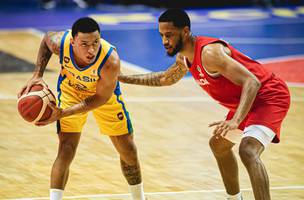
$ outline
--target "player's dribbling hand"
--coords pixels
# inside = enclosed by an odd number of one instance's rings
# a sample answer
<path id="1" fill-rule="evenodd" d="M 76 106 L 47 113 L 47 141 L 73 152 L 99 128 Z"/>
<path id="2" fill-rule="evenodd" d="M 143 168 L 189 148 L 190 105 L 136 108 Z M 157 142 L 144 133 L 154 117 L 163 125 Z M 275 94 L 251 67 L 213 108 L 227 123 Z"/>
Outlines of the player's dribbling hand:
<path id="1" fill-rule="evenodd" d="M 27 83 L 25 86 L 23 86 L 18 94 L 18 97 L 19 99 L 22 94 L 27 94 L 30 90 L 33 85 L 41 85 L 46 88 L 48 88 L 47 84 L 43 81 L 42 77 L 39 77 L 33 76 Z"/>
<path id="2" fill-rule="evenodd" d="M 48 106 L 52 109 L 52 113 L 50 117 L 50 118 L 47 119 L 43 121 L 39 121 L 34 124 L 37 126 L 44 126 L 51 123 L 56 121 L 60 119 L 62 116 L 62 111 L 63 109 L 56 106 L 51 103 L 49 103 Z"/>
<path id="3" fill-rule="evenodd" d="M 237 123 L 233 120 L 224 120 L 226 121 L 222 121 L 214 122 L 210 124 L 209 123 L 209 127 L 216 126 L 213 132 L 214 135 L 216 135 L 220 137 L 225 137 L 228 132 L 228 131 L 238 129 L 239 124 Z"/>

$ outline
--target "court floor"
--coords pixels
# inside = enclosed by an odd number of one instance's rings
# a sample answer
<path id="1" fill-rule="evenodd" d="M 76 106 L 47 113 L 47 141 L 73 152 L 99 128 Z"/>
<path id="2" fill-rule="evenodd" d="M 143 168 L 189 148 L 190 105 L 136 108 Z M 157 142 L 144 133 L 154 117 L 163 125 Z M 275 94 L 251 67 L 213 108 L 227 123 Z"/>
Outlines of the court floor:
<path id="1" fill-rule="evenodd" d="M 200 200 L 225 199 L 225 192 L 217 166 L 208 145 L 208 141 L 213 131 L 207 127 L 209 123 L 223 119 L 226 111 L 209 98 L 190 77 L 186 77 L 174 86 L 159 88 L 151 88 L 121 84 L 123 94 L 130 112 L 135 132 L 135 138 L 140 158 L 145 190 L 149 200 Z M 205 32 L 211 35 L 224 34 L 225 39 L 229 39 L 248 54 L 270 65 L 280 63 L 280 70 L 274 67 L 289 83 L 292 99 L 291 107 L 282 128 L 282 140 L 280 144 L 271 144 L 262 157 L 270 178 L 272 200 L 304 200 L 304 159 L 303 155 L 304 105 L 303 54 L 303 9 L 297 8 L 291 10 L 297 13 L 295 18 L 279 17 L 277 12 L 271 10 L 272 19 L 255 20 L 243 22 L 227 21 L 211 18 L 217 13 L 192 12 L 195 21 L 193 29 L 201 33 Z M 49 179 L 51 167 L 57 152 L 57 137 L 54 124 L 39 128 L 25 122 L 18 114 L 16 104 L 16 93 L 30 77 L 32 73 L 8 72 L 0 75 L 0 200 L 25 199 L 48 199 Z M 120 171 L 118 156 L 108 138 L 100 134 L 92 117 L 90 116 L 84 130 L 76 157 L 71 167 L 70 178 L 66 188 L 64 199 L 125 200 L 130 199 L 127 185 Z M 155 26 L 146 15 L 141 16 L 147 21 L 141 25 L 123 22 L 116 29 L 110 14 L 107 24 L 103 24 L 105 37 L 117 45 L 122 59 L 122 69 L 124 73 L 130 74 L 161 70 L 172 60 L 164 56 Z M 10 54 L 31 63 L 35 61 L 42 33 L 47 30 L 67 28 L 72 18 L 62 18 L 62 24 L 57 28 L 51 19 L 49 25 L 34 24 L 35 21 L 26 20 L 30 14 L 24 14 L 24 23 L 14 21 L 23 14 L 11 14 L 11 21 L 0 18 L 0 51 Z M 59 62 L 53 56 L 47 68 L 51 70 L 45 73 L 45 80 L 55 93 L 59 67 Z M 246 200 L 253 199 L 249 178 L 238 156 L 241 187 Z M 144 46 L 138 43 L 131 43 L 144 47 L 132 50 L 126 38 L 132 42 L 149 40 Z M 203 20 L 213 22 L 206 24 L 208 29 L 200 25 Z M 272 29 L 272 37 L 268 37 L 267 30 Z M 263 17 L 260 12 L 251 17 Z M 248 24 L 252 24 L 250 30 L 245 28 Z M 82 13 L 82 15 L 92 15 L 92 13 Z M 234 34 L 229 29 L 236 28 Z M 241 24 L 238 28 L 235 23 Z M 237 145 L 234 149 L 237 154 Z"/>
<path id="2" fill-rule="evenodd" d="M 138 147 L 141 163 L 145 188 L 149 200 L 186 199 L 194 200 L 223 199 L 225 195 L 216 163 L 208 146 L 208 140 L 212 131 L 207 127 L 210 122 L 224 118 L 226 111 L 209 99 L 198 87 L 192 79 L 187 78 L 172 87 L 156 88 L 147 88 L 138 86 L 122 85 L 122 89 L 132 118 L 135 131 L 135 139 Z M 1 73 L 0 78 L 0 158 L 0 199 L 48 199 L 49 176 L 51 167 L 57 151 L 57 137 L 55 133 L 55 124 L 39 128 L 27 123 L 21 119 L 16 110 L 16 93 L 31 75 L 30 73 Z M 127 185 L 120 172 L 119 160 L 108 138 L 99 134 L 93 119 L 89 118 L 82 137 L 76 157 L 71 169 L 70 179 L 65 192 L 65 199 L 102 199 L 121 200 L 129 199 Z M 290 87 L 292 98 L 291 109 L 282 127 L 282 142 L 278 145 L 271 145 L 264 154 L 263 158 L 270 177 L 273 199 L 292 199 L 299 200 L 304 198 L 303 164 L 304 160 L 302 153 L 304 140 L 302 136 L 303 129 L 304 91 L 303 87 Z M 11 32 L 1 31 L 0 36 L 0 50 L 8 52 L 33 62 L 38 47 L 40 37 L 30 32 L 17 31 Z M 45 79 L 54 92 L 59 63 L 53 57 L 47 68 L 54 70 L 45 73 Z M 246 199 L 254 199 L 250 190 L 249 179 L 243 166 L 239 162 L 241 186 Z M 128 73 L 139 73 L 123 62 L 123 72 Z M 32 45 L 20 46 L 21 41 Z"/>

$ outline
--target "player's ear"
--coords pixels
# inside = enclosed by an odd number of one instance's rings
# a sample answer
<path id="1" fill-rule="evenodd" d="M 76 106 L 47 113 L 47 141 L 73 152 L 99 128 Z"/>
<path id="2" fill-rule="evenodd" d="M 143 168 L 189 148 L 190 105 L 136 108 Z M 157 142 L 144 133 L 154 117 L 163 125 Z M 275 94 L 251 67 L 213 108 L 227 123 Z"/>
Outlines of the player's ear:
<path id="1" fill-rule="evenodd" d="M 71 37 L 70 40 L 71 45 L 74 46 L 75 45 L 75 41 L 73 37 Z"/>
<path id="2" fill-rule="evenodd" d="M 190 30 L 188 26 L 186 26 L 183 28 L 183 32 L 185 36 L 190 36 Z"/>

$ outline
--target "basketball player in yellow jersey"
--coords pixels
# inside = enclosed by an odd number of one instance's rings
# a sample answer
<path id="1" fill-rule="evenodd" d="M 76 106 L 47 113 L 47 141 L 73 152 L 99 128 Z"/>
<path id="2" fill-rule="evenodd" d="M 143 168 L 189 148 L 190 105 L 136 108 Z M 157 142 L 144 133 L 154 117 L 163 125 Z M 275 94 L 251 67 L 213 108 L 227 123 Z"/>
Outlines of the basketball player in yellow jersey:
<path id="1" fill-rule="evenodd" d="M 120 156 L 122 171 L 130 187 L 130 190 L 133 200 L 144 200 L 143 186 L 137 152 L 132 135 L 132 127 L 128 112 L 122 99 L 117 77 L 120 72 L 120 60 L 114 47 L 100 37 L 100 29 L 97 23 L 91 18 L 86 17 L 78 19 L 73 25 L 71 31 L 61 32 L 50 32 L 46 34 L 41 43 L 39 51 L 35 70 L 32 77 L 22 89 L 19 95 L 23 91 L 28 92 L 32 85 L 37 84 L 42 84 L 47 87 L 42 78 L 47 64 L 53 52 L 60 57 L 61 71 L 58 81 L 58 107 L 52 106 L 53 112 L 51 118 L 46 121 L 35 123 L 40 126 L 57 121 L 57 125 L 59 140 L 59 148 L 57 157 L 53 165 L 51 177 L 50 200 L 61 200 L 63 195 L 63 191 L 67 182 L 69 173 L 69 167 L 74 157 L 79 142 L 82 129 L 86 121 L 88 111 L 92 110 L 100 129 L 101 133 L 108 135 Z"/>

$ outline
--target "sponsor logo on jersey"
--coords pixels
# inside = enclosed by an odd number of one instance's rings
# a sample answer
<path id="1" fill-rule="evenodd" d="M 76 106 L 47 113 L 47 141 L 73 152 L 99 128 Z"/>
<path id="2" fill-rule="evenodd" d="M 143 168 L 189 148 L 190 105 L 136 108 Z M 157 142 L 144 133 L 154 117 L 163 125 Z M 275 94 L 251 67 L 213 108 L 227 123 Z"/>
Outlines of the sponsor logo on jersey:
<path id="1" fill-rule="evenodd" d="M 203 73 L 201 68 L 198 64 L 196 67 L 196 68 L 198 72 L 199 76 L 200 77 L 196 79 L 196 81 L 199 85 L 204 86 L 204 85 L 208 85 L 210 84 L 206 78 L 205 77 L 204 73 Z"/>

